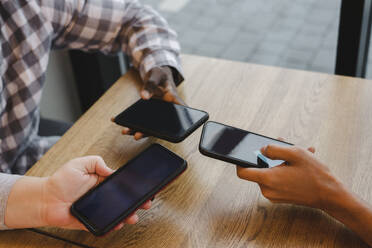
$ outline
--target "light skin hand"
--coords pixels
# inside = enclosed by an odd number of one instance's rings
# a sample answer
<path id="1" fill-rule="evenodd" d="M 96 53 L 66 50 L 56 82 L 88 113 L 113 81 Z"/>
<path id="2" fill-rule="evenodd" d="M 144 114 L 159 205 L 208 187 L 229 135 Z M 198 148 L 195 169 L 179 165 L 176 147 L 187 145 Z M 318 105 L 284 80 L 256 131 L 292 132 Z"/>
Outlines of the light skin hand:
<path id="1" fill-rule="evenodd" d="M 178 95 L 176 86 L 173 77 L 171 68 L 167 66 L 160 67 L 156 67 L 149 71 L 149 72 L 144 80 L 144 85 L 140 93 L 142 99 L 147 100 L 151 98 L 156 98 L 161 99 L 168 102 L 172 102 L 177 104 L 186 105 L 182 98 Z M 127 135 L 133 135 L 135 140 L 139 140 L 147 136 L 143 133 L 132 130 L 129 128 L 125 128 L 122 130 L 122 134 Z"/>
<path id="2" fill-rule="evenodd" d="M 261 149 L 261 153 L 270 159 L 287 161 L 287 163 L 272 168 L 262 169 L 237 167 L 237 173 L 240 178 L 254 182 L 258 184 L 264 197 L 275 203 L 289 203 L 307 206 L 320 209 L 324 211 L 346 225 L 361 237 L 367 244 L 372 245 L 372 208 L 365 202 L 360 199 L 346 188 L 337 178 L 333 176 L 328 168 L 313 155 L 315 148 L 309 148 L 307 150 L 297 147 L 285 147 L 274 145 L 269 145 Z"/>
<path id="3" fill-rule="evenodd" d="M 97 156 L 88 156 L 71 160 L 51 176 L 46 178 L 24 177 L 18 181 L 13 187 L 9 197 L 6 210 L 5 223 L 9 228 L 22 228 L 46 226 L 55 226 L 70 229 L 74 229 L 87 230 L 85 226 L 79 222 L 76 218 L 71 215 L 70 210 L 72 203 L 93 187 L 104 180 L 104 179 L 115 171 L 106 166 L 102 158 Z M 138 216 L 133 214 L 124 221 L 116 226 L 114 230 L 117 230 L 123 227 L 124 223 L 131 224 L 135 224 L 138 220 Z M 149 201 L 142 206 L 143 209 L 149 209 L 152 203 Z"/>

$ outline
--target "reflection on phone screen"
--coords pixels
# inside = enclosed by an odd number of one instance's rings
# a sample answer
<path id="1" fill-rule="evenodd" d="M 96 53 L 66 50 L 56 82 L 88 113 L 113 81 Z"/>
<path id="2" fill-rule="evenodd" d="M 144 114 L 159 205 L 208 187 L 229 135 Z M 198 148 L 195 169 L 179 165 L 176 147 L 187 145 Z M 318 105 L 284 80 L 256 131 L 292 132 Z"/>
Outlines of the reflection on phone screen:
<path id="1" fill-rule="evenodd" d="M 253 133 L 243 130 L 228 126 L 213 122 L 205 123 L 204 134 L 202 142 L 202 146 L 207 150 L 215 154 L 232 158 L 247 162 L 256 166 L 257 164 L 258 153 L 263 156 L 262 160 L 267 163 L 268 167 L 276 166 L 284 162 L 282 161 L 276 161 L 268 159 L 259 152 L 262 147 L 271 144 L 275 144 L 283 146 L 291 146 L 290 144 L 276 140 Z"/>
<path id="2" fill-rule="evenodd" d="M 145 100 L 141 99 L 120 114 L 115 118 L 115 122 L 120 125 L 127 126 L 134 128 L 140 128 L 152 131 L 158 134 L 173 137 L 178 137 L 182 136 L 192 127 L 203 118 L 207 115 L 205 112 L 194 109 L 184 106 L 163 101 L 155 99 Z"/>

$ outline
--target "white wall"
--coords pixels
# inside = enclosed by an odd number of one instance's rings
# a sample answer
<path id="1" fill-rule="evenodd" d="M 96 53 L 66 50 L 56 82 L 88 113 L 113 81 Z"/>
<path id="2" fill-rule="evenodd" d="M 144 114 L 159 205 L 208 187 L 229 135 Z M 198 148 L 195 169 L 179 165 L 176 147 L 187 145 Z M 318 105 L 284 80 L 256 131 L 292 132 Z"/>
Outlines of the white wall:
<path id="1" fill-rule="evenodd" d="M 48 118 L 58 120 L 69 122 L 74 122 L 81 114 L 81 110 L 76 86 L 71 66 L 67 52 L 63 51 L 53 51 L 51 54 L 48 66 L 45 85 L 41 101 L 41 114 L 44 118 Z"/>

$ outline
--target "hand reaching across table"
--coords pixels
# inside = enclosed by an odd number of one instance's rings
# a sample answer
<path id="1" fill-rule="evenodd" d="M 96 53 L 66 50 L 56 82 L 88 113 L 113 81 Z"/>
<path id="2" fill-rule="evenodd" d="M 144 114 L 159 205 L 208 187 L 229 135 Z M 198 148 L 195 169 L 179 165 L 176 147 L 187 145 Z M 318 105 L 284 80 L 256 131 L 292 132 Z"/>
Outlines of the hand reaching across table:
<path id="1" fill-rule="evenodd" d="M 316 150 L 313 148 L 304 149 L 297 147 L 283 147 L 276 145 L 269 145 L 261 148 L 261 153 L 270 159 L 287 161 L 286 163 L 272 168 L 262 169 L 237 167 L 237 173 L 240 178 L 254 182 L 258 184 L 264 197 L 275 203 L 289 203 L 303 205 L 320 209 L 324 211 L 346 225 L 356 233 L 366 242 L 372 246 L 372 207 L 353 193 L 334 176 L 324 163 L 318 160 L 313 154 Z"/>

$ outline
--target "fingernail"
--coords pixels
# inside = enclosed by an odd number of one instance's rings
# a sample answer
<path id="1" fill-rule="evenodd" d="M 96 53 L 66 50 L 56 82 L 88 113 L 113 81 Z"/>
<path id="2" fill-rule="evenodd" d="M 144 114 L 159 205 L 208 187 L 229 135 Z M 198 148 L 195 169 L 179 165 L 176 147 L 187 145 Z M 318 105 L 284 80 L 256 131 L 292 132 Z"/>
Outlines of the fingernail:
<path id="1" fill-rule="evenodd" d="M 260 149 L 260 150 L 262 154 L 265 154 L 266 150 L 266 146 L 265 146 Z"/>

